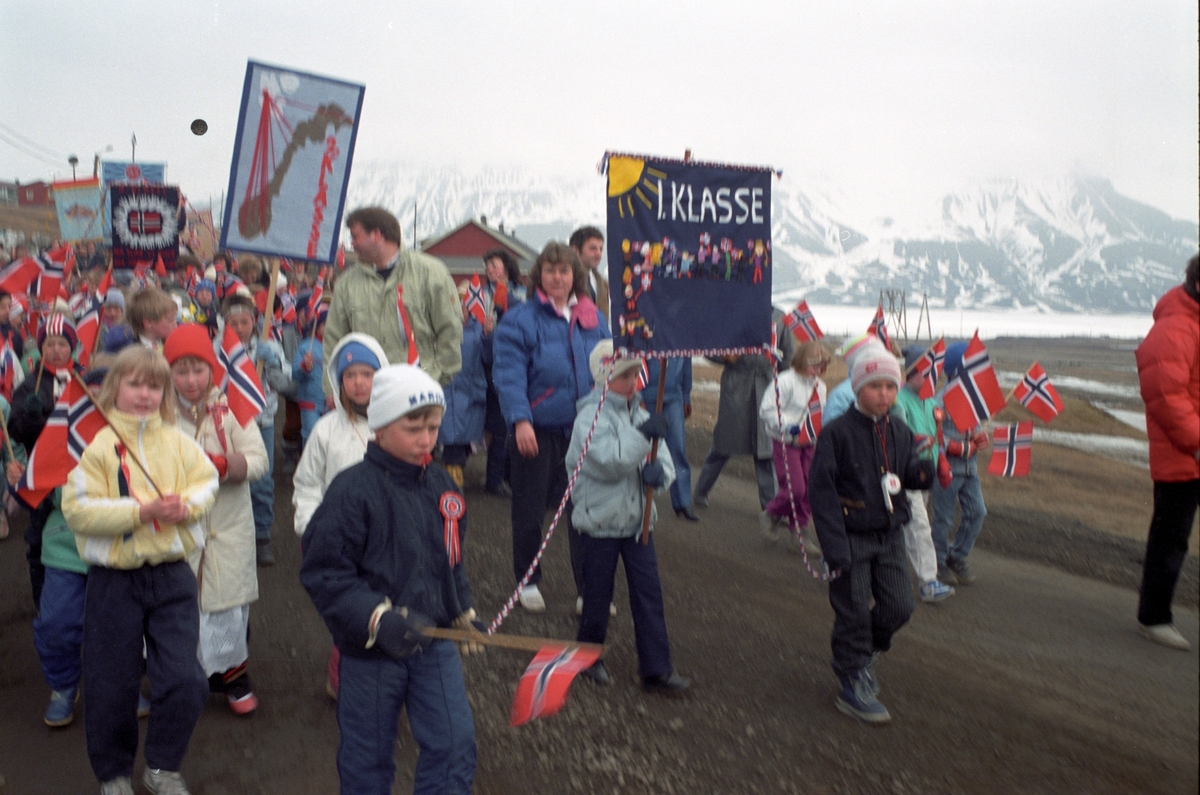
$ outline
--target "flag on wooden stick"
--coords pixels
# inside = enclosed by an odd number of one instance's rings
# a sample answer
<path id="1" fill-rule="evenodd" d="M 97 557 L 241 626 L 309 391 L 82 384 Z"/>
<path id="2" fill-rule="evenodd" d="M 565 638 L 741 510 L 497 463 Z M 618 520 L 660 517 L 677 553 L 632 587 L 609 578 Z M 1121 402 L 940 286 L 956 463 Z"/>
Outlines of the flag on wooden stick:
<path id="1" fill-rule="evenodd" d="M 546 646 L 539 651 L 522 676 L 515 694 L 510 720 L 510 726 L 522 725 L 535 718 L 546 717 L 556 714 L 565 703 L 570 685 L 577 674 L 589 667 L 599 658 L 600 651 L 596 649 L 574 647 Z"/>
<path id="2" fill-rule="evenodd" d="M 996 427 L 993 433 L 993 452 L 988 468 L 989 474 L 1004 477 L 1023 477 L 1029 475 L 1033 434 L 1033 421 L 1023 422 Z"/>
<path id="3" fill-rule="evenodd" d="M 1065 408 L 1062 399 L 1039 363 L 1035 362 L 1014 390 L 1014 394 L 1021 403 L 1045 423 L 1049 423 Z"/>

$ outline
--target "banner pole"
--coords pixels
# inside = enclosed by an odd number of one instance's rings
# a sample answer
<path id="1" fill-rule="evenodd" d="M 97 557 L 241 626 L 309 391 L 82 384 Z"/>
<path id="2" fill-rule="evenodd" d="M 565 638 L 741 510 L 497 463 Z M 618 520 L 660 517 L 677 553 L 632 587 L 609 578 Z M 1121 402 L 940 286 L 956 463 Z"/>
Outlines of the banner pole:
<path id="1" fill-rule="evenodd" d="M 644 546 L 649 544 L 649 529 L 653 505 L 654 487 L 646 485 L 646 499 L 642 524 L 641 543 Z M 659 373 L 655 406 L 655 413 L 661 413 L 664 401 L 667 357 L 663 356 L 658 357 Z M 660 438 L 655 438 L 652 443 L 650 462 L 656 462 Z"/>

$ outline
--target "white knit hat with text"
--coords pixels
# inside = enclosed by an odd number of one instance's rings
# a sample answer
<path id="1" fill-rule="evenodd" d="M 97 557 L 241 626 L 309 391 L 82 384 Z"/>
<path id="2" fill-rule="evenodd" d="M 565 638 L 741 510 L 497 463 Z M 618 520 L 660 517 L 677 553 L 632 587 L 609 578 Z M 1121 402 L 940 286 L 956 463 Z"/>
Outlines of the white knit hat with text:
<path id="1" fill-rule="evenodd" d="M 439 406 L 445 409 L 445 399 L 443 390 L 439 383 L 418 367 L 404 363 L 381 368 L 374 375 L 368 412 L 368 427 L 374 432 L 401 417 L 426 406 Z"/>
<path id="2" fill-rule="evenodd" d="M 871 382 L 882 379 L 890 380 L 899 389 L 903 382 L 900 367 L 896 358 L 880 344 L 861 350 L 855 359 L 851 373 L 851 385 L 856 396 L 862 387 Z"/>

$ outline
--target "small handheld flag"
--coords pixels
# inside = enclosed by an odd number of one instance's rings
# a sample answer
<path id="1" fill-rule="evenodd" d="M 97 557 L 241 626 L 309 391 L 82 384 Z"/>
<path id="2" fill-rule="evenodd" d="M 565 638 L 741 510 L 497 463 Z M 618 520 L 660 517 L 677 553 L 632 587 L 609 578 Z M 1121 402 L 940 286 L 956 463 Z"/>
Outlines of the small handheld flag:
<path id="1" fill-rule="evenodd" d="M 818 390 L 815 386 L 808 405 L 808 411 L 804 421 L 799 424 L 800 431 L 797 437 L 796 444 L 802 447 L 814 444 L 821 430 L 822 424 L 822 407 Z"/>
<path id="2" fill-rule="evenodd" d="M 824 335 L 817 324 L 808 306 L 806 301 L 801 301 L 793 310 L 784 317 L 784 325 L 791 331 L 798 341 L 803 342 L 821 339 Z"/>
<path id="3" fill-rule="evenodd" d="M 944 338 L 939 338 L 913 366 L 912 370 L 922 375 L 924 379 L 918 396 L 922 401 L 933 397 L 936 392 L 936 382 L 943 372 L 945 356 L 945 345 Z"/>
<path id="4" fill-rule="evenodd" d="M 468 313 L 472 316 L 482 325 L 486 322 L 487 316 L 483 294 L 483 288 L 479 275 L 475 273 L 466 284 L 466 292 L 463 299 L 464 307 Z"/>
<path id="5" fill-rule="evenodd" d="M 976 333 L 964 353 L 960 370 L 947 386 L 944 395 L 945 407 L 956 427 L 964 433 L 984 422 L 994 414 L 1002 410 L 1006 402 L 986 349 Z"/>
<path id="6" fill-rule="evenodd" d="M 244 427 L 266 409 L 266 401 L 264 391 L 255 366 L 232 327 L 226 325 L 218 355 L 218 362 L 225 372 L 219 383 L 222 391 L 226 394 L 229 407 L 239 424 Z"/>
<path id="7" fill-rule="evenodd" d="M 70 472 L 79 461 L 85 448 L 106 423 L 103 417 L 97 410 L 78 379 L 72 379 L 66 386 L 43 430 L 29 455 L 27 468 L 16 490 L 19 497 L 30 507 L 37 507 L 53 489 L 66 483 Z M 65 449 L 68 455 L 61 455 Z"/>
<path id="8" fill-rule="evenodd" d="M 1039 363 L 1035 362 L 1014 390 L 1014 394 L 1021 403 L 1044 422 L 1048 424 L 1064 409 L 1063 401 Z"/>
<path id="9" fill-rule="evenodd" d="M 1029 475 L 1033 434 L 1033 425 L 1032 420 L 995 428 L 993 434 L 993 452 L 988 468 L 989 474 L 1002 477 L 1023 477 Z"/>
<path id="10" fill-rule="evenodd" d="M 878 338 L 885 348 L 890 348 L 890 338 L 888 334 L 887 327 L 882 304 L 880 304 L 875 315 L 866 332 Z"/>
<path id="11" fill-rule="evenodd" d="M 510 720 L 510 726 L 520 726 L 535 718 L 546 717 L 556 714 L 565 703 L 570 685 L 576 675 L 593 664 L 599 658 L 600 650 L 579 647 L 569 648 L 548 645 L 539 651 L 522 676 L 515 694 Z"/>

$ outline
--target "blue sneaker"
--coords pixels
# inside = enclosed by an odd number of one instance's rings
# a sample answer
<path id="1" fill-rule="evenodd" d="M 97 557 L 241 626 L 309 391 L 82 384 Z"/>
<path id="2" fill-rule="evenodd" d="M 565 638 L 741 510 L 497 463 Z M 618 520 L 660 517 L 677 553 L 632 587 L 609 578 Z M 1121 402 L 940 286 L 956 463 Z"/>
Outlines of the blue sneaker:
<path id="1" fill-rule="evenodd" d="M 74 706 L 78 698 L 78 687 L 64 690 L 56 690 L 51 692 L 50 700 L 44 715 L 44 721 L 47 726 L 54 727 L 65 727 L 74 721 Z"/>
<path id="2" fill-rule="evenodd" d="M 838 710 L 850 716 L 871 724 L 881 724 L 890 722 L 891 716 L 885 707 L 880 703 L 872 692 L 873 687 L 871 677 L 865 668 L 851 677 L 838 676 L 842 687 L 835 701 Z"/>

